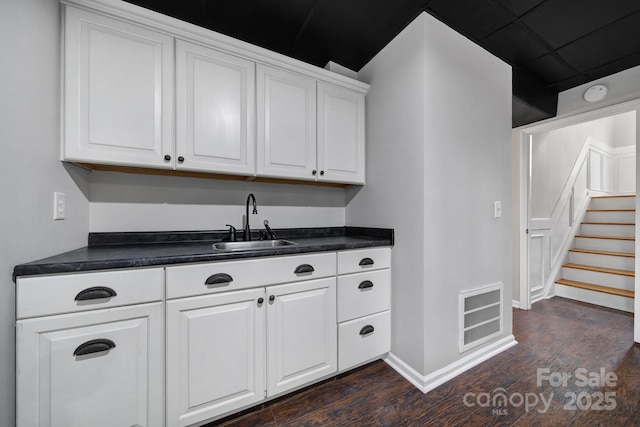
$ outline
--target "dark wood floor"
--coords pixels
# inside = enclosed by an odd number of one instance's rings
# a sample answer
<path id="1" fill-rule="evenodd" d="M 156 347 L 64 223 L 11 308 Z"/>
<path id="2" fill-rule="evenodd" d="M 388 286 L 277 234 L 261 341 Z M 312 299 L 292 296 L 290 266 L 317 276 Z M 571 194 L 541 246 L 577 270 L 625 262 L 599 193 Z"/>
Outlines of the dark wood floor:
<path id="1" fill-rule="evenodd" d="M 333 379 L 248 411 L 238 416 L 207 425 L 242 426 L 518 426 L 640 426 L 640 346 L 633 344 L 633 315 L 559 298 L 535 303 L 531 311 L 514 310 L 514 334 L 519 344 L 470 370 L 430 392 L 423 394 L 383 362 L 379 361 Z M 558 379 L 563 371 L 572 375 L 563 386 L 544 379 L 538 387 L 537 368 L 546 369 L 552 380 Z M 608 375 L 616 374 L 617 382 L 609 377 L 610 386 L 599 386 L 601 368 Z M 499 406 L 501 393 L 507 400 L 506 406 Z M 528 410 L 522 400 L 530 402 Z"/>

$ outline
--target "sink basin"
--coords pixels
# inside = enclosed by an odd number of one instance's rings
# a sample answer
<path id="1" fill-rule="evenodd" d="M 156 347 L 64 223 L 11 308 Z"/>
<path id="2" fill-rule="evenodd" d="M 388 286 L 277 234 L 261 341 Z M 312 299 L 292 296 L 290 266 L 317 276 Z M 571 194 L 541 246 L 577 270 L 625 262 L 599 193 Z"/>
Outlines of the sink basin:
<path id="1" fill-rule="evenodd" d="M 293 246 L 297 244 L 287 240 L 278 240 L 249 241 L 225 242 L 220 242 L 213 244 L 213 250 L 230 251 L 237 251 L 260 250 L 270 249 L 287 246 Z"/>

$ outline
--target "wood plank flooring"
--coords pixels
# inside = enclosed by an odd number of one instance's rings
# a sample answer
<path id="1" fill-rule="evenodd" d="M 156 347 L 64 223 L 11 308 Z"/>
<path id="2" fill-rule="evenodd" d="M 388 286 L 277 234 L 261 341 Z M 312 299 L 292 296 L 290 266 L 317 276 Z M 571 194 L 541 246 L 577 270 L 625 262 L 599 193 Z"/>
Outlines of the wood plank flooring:
<path id="1" fill-rule="evenodd" d="M 222 425 L 226 427 L 247 426 L 515 426 L 640 426 L 640 346 L 633 343 L 633 315 L 614 310 L 556 297 L 536 303 L 531 311 L 513 310 L 513 329 L 518 345 L 471 369 L 427 394 L 422 393 L 382 361 L 376 362 L 277 400 L 206 426 Z M 596 384 L 601 372 L 609 376 L 609 386 Z M 538 385 L 538 369 L 549 378 Z M 571 374 L 563 386 L 560 378 L 562 372 Z M 505 406 L 499 406 L 501 393 L 508 398 Z M 599 399 L 608 392 L 608 400 Z"/>

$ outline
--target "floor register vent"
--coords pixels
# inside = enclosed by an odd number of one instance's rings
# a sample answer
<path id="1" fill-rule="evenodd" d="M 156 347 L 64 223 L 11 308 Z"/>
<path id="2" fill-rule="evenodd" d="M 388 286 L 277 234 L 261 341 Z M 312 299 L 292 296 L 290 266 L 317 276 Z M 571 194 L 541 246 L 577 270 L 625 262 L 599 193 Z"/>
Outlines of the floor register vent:
<path id="1" fill-rule="evenodd" d="M 460 292 L 459 297 L 459 352 L 461 353 L 480 345 L 492 339 L 501 335 L 503 328 L 502 303 L 503 283 L 496 284 L 473 290 Z"/>

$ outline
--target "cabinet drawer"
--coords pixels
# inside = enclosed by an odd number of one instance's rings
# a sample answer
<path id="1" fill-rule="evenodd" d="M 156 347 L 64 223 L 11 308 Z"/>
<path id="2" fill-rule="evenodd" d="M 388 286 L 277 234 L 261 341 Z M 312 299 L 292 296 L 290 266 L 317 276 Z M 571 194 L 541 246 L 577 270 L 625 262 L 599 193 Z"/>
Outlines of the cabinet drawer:
<path id="1" fill-rule="evenodd" d="M 389 352 L 390 348 L 390 311 L 384 312 L 342 323 L 338 325 L 339 352 L 338 363 L 339 370 L 341 371 L 375 358 Z M 372 332 L 367 333 L 367 329 L 373 328 Z"/>
<path id="2" fill-rule="evenodd" d="M 70 274 L 49 276 L 18 278 L 16 293 L 17 319 L 70 312 L 76 312 L 163 300 L 164 269 L 159 268 L 151 269 L 128 270 Z"/>
<path id="3" fill-rule="evenodd" d="M 257 258 L 237 261 L 217 262 L 205 264 L 167 267 L 167 295 L 168 299 L 250 288 L 254 287 L 334 276 L 336 271 L 336 252 L 294 256 Z"/>
<path id="4" fill-rule="evenodd" d="M 338 274 L 346 274 L 374 270 L 381 269 L 390 267 L 390 256 L 391 252 L 390 248 L 376 248 L 370 249 L 348 251 L 338 252 Z"/>
<path id="5" fill-rule="evenodd" d="M 337 293 L 338 313 L 338 322 L 343 322 L 349 320 L 383 311 L 390 309 L 390 269 L 381 270 L 338 277 L 338 289 Z"/>

